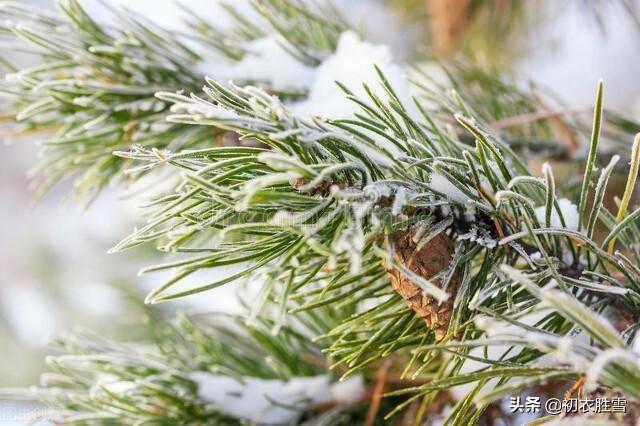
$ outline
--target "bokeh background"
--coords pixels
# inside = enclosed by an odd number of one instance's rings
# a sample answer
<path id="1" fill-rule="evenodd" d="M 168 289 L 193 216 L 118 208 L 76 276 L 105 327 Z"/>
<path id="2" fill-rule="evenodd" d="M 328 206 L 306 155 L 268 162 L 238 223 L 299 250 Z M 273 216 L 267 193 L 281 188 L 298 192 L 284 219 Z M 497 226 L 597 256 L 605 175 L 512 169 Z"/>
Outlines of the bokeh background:
<path id="1" fill-rule="evenodd" d="M 68 196 L 71 188 L 61 185 L 35 203 L 27 174 L 37 155 L 37 135 L 9 139 L 5 123 L 0 125 L 2 142 L 0 146 L 0 387 L 27 386 L 36 383 L 43 369 L 48 336 L 79 327 L 91 329 L 107 336 L 131 338 L 139 331 L 132 326 L 141 313 L 140 301 L 159 277 L 137 277 L 136 272 L 152 254 L 141 251 L 116 255 L 105 253 L 135 226 L 136 202 L 119 188 L 108 188 L 87 211 L 79 207 Z M 640 23 L 636 9 L 640 9 L 640 1 L 612 0 L 519 1 L 497 0 L 333 0 L 348 19 L 361 25 L 370 40 L 391 45 L 397 61 L 415 61 L 421 51 L 446 56 L 463 54 L 491 69 L 514 76 L 523 85 L 534 84 L 551 90 L 570 108 L 587 110 L 591 105 L 597 80 L 603 77 L 606 87 L 605 106 L 640 120 Z M 234 287 L 223 288 L 169 305 L 163 309 L 238 309 Z M 171 0 L 108 0 L 112 3 L 123 3 L 166 25 L 174 26 Z M 21 423 L 1 414 L 15 413 L 16 404 L 0 400 L 0 425 Z M 31 4 L 53 9 L 53 0 L 28 0 Z M 207 2 L 187 1 L 200 9 Z M 90 10 L 98 11 L 93 1 L 85 1 Z"/>

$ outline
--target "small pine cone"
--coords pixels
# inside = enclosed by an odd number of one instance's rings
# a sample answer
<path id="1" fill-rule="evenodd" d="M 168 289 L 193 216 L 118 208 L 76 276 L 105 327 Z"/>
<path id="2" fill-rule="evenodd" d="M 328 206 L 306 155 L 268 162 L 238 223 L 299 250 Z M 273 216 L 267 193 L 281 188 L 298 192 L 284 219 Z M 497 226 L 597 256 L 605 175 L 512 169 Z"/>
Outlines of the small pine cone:
<path id="1" fill-rule="evenodd" d="M 425 244 L 418 251 L 417 244 L 414 240 L 416 228 L 405 231 L 399 231 L 390 236 L 394 250 L 393 256 L 395 261 L 400 263 L 419 276 L 430 279 L 450 266 L 454 251 L 454 243 L 446 233 L 442 232 Z M 441 340 L 447 332 L 451 317 L 454 301 L 459 285 L 459 278 L 457 274 L 452 277 L 447 289 L 450 296 L 448 300 L 440 303 L 432 297 L 423 293 L 421 289 L 400 271 L 391 267 L 388 271 L 393 289 L 404 298 L 419 317 L 423 318 L 428 327 L 433 330 L 437 341 Z"/>

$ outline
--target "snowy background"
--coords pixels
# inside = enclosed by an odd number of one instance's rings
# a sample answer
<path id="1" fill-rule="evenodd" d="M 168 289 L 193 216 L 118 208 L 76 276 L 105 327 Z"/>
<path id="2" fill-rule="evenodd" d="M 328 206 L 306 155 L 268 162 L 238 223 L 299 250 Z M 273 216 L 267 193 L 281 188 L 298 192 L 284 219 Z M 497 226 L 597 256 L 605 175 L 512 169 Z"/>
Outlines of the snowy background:
<path id="1" fill-rule="evenodd" d="M 137 312 L 130 298 L 140 297 L 161 279 L 156 276 L 141 278 L 135 274 L 150 253 L 107 255 L 106 251 L 132 230 L 136 215 L 134 202 L 122 198 L 117 188 L 106 190 L 91 208 L 84 212 L 65 199 L 70 189 L 61 185 L 32 207 L 26 170 L 35 162 L 35 149 L 30 141 L 18 141 L 10 145 L 0 144 L 0 321 L 0 386 L 23 386 L 33 384 L 42 370 L 47 337 L 60 331 L 80 326 L 95 329 L 110 335 L 122 334 L 122 326 L 135 317 Z M 556 1 L 548 0 L 534 4 L 539 8 L 542 4 L 554 18 L 544 20 L 527 34 L 527 51 L 514 66 L 518 74 L 558 93 L 566 103 L 577 108 L 590 107 L 597 79 L 603 78 L 606 85 L 606 106 L 640 118 L 640 61 L 636 60 L 640 47 L 639 24 L 614 6 L 602 14 L 603 26 L 599 26 L 593 17 L 580 10 L 582 0 Z M 399 14 L 388 9 L 390 1 L 366 0 L 335 0 L 351 21 L 361 23 L 370 41 L 391 45 L 396 60 L 406 60 L 424 34 L 421 28 L 403 22 Z M 232 287 L 224 287 L 185 300 L 175 305 L 205 309 L 236 309 L 238 305 Z M 175 28 L 180 28 L 169 0 L 133 0 L 125 2 L 154 20 Z M 0 402 L 0 425 L 22 424 L 17 414 L 32 408 Z M 48 0 L 30 0 L 45 7 L 53 7 Z M 93 13 L 101 14 L 92 0 Z M 189 0 L 194 5 L 203 3 Z"/>

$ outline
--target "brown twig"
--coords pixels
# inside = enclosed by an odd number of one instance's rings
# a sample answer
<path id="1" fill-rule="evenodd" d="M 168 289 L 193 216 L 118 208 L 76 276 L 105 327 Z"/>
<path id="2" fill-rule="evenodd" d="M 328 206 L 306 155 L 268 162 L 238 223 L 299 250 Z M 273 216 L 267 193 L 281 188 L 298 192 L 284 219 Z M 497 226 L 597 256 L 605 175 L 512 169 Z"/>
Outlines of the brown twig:
<path id="1" fill-rule="evenodd" d="M 371 403 L 369 407 L 364 425 L 367 426 L 373 426 L 379 410 L 381 401 L 383 396 L 386 383 L 387 379 L 388 370 L 390 365 L 388 361 L 381 365 L 380 369 L 377 376 L 375 385 L 371 399 Z"/>
<path id="2" fill-rule="evenodd" d="M 467 28 L 468 24 L 468 20 L 469 0 L 425 0 L 429 19 L 430 31 L 433 38 L 435 49 L 441 54 L 451 54 L 455 49 L 461 36 Z"/>
<path id="3" fill-rule="evenodd" d="M 583 388 L 585 381 L 585 376 L 581 375 L 573 386 L 565 393 L 564 398 L 566 400 L 571 399 L 572 395 L 577 392 L 578 397 L 582 399 L 583 392 Z"/>
<path id="4" fill-rule="evenodd" d="M 568 109 L 556 111 L 546 110 L 546 109 L 539 111 L 517 115 L 493 121 L 489 124 L 492 128 L 497 130 L 510 127 L 522 125 L 537 121 L 565 116 L 578 114 L 588 112 L 588 109 Z"/>

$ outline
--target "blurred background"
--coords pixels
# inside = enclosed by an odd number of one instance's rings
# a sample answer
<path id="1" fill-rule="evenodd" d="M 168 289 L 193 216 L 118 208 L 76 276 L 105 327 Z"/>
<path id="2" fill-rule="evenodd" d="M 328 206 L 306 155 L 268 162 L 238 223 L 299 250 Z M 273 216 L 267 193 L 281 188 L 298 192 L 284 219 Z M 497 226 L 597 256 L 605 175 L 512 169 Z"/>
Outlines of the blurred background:
<path id="1" fill-rule="evenodd" d="M 136 203 L 123 195 L 121 188 L 112 188 L 103 192 L 89 209 L 80 209 L 68 195 L 71 189 L 62 185 L 35 202 L 27 173 L 37 157 L 36 136 L 8 137 L 4 130 L 0 147 L 0 356 L 0 387 L 26 386 L 36 383 L 43 370 L 47 336 L 78 327 L 88 328 L 108 336 L 121 337 L 134 336 L 138 330 L 129 326 L 141 313 L 140 303 L 145 293 L 159 281 L 158 277 L 137 277 L 136 272 L 153 254 L 138 250 L 122 255 L 106 255 L 107 250 L 133 229 Z M 523 86 L 531 84 L 549 89 L 569 108 L 589 110 L 593 99 L 597 80 L 603 77 L 606 87 L 605 106 L 640 120 L 640 62 L 637 57 L 640 47 L 639 1 L 615 0 L 518 1 L 498 0 L 333 0 L 350 21 L 359 23 L 370 40 L 391 45 L 397 61 L 411 62 L 425 53 L 442 57 L 462 55 L 489 70 L 514 76 Z M 224 287 L 168 306 L 162 309 L 236 309 L 238 304 L 232 287 Z M 179 27 L 179 23 L 171 21 L 173 7 L 170 0 L 108 0 L 112 3 L 120 2 L 163 24 Z M 46 8 L 55 8 L 52 0 L 21 0 Z M 0 401 L 0 414 L 16 408 Z M 6 420 L 9 416 L 0 416 L 0 424 L 21 424 Z M 97 10 L 93 1 L 84 1 L 90 11 Z M 203 2 L 188 1 L 201 9 Z"/>

